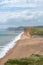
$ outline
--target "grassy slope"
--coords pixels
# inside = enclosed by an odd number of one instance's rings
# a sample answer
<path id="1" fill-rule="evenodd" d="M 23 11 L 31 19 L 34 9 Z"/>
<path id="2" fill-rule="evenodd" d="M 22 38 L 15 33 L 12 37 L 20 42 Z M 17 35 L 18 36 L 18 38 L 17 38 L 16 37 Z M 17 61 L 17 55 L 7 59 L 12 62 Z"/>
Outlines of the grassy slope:
<path id="1" fill-rule="evenodd" d="M 32 28 L 32 34 L 43 35 L 43 28 Z"/>
<path id="2" fill-rule="evenodd" d="M 24 29 L 25 33 L 26 34 L 30 33 L 32 35 L 43 35 L 43 28 L 26 28 Z"/>
<path id="3" fill-rule="evenodd" d="M 43 56 L 37 55 L 38 54 L 34 55 L 35 54 L 32 55 L 28 58 L 24 58 L 20 59 L 16 60 L 18 59 L 13 60 L 9 60 L 4 64 L 7 65 L 43 65 Z"/>

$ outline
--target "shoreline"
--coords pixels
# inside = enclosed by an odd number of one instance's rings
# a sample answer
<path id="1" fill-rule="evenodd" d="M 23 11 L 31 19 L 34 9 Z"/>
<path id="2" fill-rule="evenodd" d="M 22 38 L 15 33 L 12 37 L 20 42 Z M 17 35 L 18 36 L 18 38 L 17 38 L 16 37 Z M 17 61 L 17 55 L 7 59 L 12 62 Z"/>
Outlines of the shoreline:
<path id="1" fill-rule="evenodd" d="M 22 35 L 21 39 L 20 39 L 17 41 L 15 46 L 9 50 L 7 54 L 2 58 L 0 60 L 0 65 L 4 65 L 5 62 L 9 59 L 15 59 L 16 57 L 16 59 L 29 57 L 30 55 L 35 54 L 39 54 L 43 55 L 43 38 L 29 38 L 25 36 Z M 22 37 L 26 37 L 24 38 L 22 40 Z"/>
<path id="2" fill-rule="evenodd" d="M 2 59 L 5 55 L 6 57 L 6 55 L 9 51 L 11 49 L 15 46 L 17 41 L 20 40 L 21 36 L 23 33 L 22 31 L 18 36 L 17 36 L 10 42 L 8 42 L 10 43 L 5 46 L 4 47 L 1 54 L 0 55 L 0 59 Z"/>

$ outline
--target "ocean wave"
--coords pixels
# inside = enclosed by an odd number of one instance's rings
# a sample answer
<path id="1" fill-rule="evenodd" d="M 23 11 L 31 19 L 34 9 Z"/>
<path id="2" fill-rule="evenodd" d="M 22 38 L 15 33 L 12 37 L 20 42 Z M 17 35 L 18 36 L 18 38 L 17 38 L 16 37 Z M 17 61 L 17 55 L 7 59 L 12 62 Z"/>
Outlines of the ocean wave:
<path id="1" fill-rule="evenodd" d="M 0 58 L 3 58 L 7 53 L 7 52 L 15 46 L 17 41 L 20 40 L 21 36 L 24 32 L 20 33 L 18 36 L 14 37 L 16 38 L 14 39 L 1 49 L 0 54 Z"/>

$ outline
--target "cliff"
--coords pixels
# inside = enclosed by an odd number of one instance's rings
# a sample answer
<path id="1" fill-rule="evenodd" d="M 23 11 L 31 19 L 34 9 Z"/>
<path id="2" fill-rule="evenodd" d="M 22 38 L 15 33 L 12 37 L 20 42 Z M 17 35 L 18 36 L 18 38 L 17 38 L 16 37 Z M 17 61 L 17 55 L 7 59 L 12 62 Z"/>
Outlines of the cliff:
<path id="1" fill-rule="evenodd" d="M 31 37 L 31 29 L 29 28 L 25 28 L 24 31 L 24 33 L 21 37 L 21 39 L 30 39 Z"/>

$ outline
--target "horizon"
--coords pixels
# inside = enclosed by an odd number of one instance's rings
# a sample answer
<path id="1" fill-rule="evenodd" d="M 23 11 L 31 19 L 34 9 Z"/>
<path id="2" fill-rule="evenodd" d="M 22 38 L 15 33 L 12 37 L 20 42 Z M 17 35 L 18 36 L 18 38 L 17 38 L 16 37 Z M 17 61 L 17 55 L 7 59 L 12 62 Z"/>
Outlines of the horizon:
<path id="1" fill-rule="evenodd" d="M 27 26 L 43 26 L 43 0 L 0 0 L 0 28 L 14 27 Z"/>

